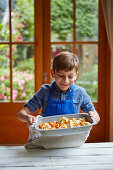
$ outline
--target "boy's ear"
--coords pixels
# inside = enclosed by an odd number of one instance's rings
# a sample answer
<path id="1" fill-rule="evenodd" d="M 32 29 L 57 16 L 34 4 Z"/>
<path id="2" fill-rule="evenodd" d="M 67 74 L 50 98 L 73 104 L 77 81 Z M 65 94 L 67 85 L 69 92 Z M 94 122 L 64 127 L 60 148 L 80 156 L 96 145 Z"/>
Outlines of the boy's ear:
<path id="1" fill-rule="evenodd" d="M 53 79 L 54 77 L 54 72 L 52 68 L 51 70 L 51 75 Z"/>
<path id="2" fill-rule="evenodd" d="M 75 81 L 76 80 L 79 72 L 77 70 L 76 75 Z"/>
<path id="3" fill-rule="evenodd" d="M 76 77 L 77 77 L 79 73 L 77 70 Z"/>

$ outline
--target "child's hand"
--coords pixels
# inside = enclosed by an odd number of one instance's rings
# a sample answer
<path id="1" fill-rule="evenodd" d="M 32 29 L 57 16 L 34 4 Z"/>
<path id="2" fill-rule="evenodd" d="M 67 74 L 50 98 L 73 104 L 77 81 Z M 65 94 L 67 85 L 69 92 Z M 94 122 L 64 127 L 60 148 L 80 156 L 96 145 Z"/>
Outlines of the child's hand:
<path id="1" fill-rule="evenodd" d="M 96 110 L 92 111 L 90 111 L 89 114 L 91 117 L 95 117 L 94 118 L 98 124 L 99 120 L 100 122 L 100 118 Z"/>
<path id="2" fill-rule="evenodd" d="M 36 118 L 34 116 L 30 115 L 28 115 L 27 124 L 28 127 L 34 123 L 36 123 Z"/>

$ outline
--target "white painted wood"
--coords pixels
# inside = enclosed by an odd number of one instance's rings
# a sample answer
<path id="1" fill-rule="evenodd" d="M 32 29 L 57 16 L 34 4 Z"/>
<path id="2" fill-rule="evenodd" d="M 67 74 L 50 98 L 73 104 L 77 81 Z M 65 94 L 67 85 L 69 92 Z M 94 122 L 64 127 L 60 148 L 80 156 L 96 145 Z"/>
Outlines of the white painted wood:
<path id="1" fill-rule="evenodd" d="M 10 149 L 10 147 L 7 151 L 7 149 L 2 149 L 2 155 L 0 155 L 0 159 L 4 157 L 6 158 L 8 157 L 9 159 L 9 156 L 13 157 L 17 156 L 15 157 L 25 157 L 25 156 L 29 157 L 33 156 L 31 157 L 40 156 L 40 157 L 47 156 L 60 156 L 58 155 L 63 156 L 83 156 L 81 155 L 87 156 L 85 155 L 91 156 L 96 155 L 94 156 L 99 155 L 108 155 L 113 154 L 113 148 L 99 148 L 99 149 L 97 148 L 76 148 L 76 153 L 75 151 L 75 147 L 74 149 L 70 148 L 72 149 L 62 149 L 54 150 L 56 149 L 48 150 L 38 150 L 40 149 L 36 150 L 32 149 L 33 150 L 28 149 L 30 150 L 25 150 L 24 148 L 19 150 L 18 148 L 18 150 L 14 149 Z M 80 150 L 82 149 L 82 151 Z"/>
<path id="2" fill-rule="evenodd" d="M 113 142 L 107 142 L 103 143 L 85 143 L 82 147 L 76 148 L 55 149 L 48 150 L 40 149 L 25 149 L 24 146 L 0 146 L 0 169 L 7 170 L 15 170 L 15 169 L 19 170 L 19 169 L 23 170 L 28 170 L 45 169 L 49 170 L 54 169 L 52 170 L 67 169 L 85 169 L 87 170 L 92 169 L 90 170 L 97 169 L 103 169 L 112 170 L 113 168 Z"/>

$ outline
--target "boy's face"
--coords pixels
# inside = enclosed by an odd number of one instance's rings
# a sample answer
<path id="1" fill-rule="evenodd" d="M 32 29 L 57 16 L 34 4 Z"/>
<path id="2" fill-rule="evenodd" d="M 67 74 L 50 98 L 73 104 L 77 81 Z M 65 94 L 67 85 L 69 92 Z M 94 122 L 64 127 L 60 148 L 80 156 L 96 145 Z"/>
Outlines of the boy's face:
<path id="1" fill-rule="evenodd" d="M 61 70 L 57 71 L 59 72 L 55 71 L 55 73 L 52 69 L 51 72 L 52 78 L 55 78 L 55 81 L 60 90 L 65 91 L 73 84 L 77 77 L 78 72 L 77 74 L 75 70 L 76 69 L 73 69 L 69 71 Z"/>

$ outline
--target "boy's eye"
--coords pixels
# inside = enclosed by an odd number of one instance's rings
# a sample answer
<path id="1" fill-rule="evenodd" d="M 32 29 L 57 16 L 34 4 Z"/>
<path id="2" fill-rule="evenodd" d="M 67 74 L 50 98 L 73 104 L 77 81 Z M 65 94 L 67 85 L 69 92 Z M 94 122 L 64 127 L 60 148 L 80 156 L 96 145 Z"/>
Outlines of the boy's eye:
<path id="1" fill-rule="evenodd" d="M 57 75 L 60 77 L 65 77 L 62 75 Z"/>
<path id="2" fill-rule="evenodd" d="M 57 75 L 61 78 L 65 78 L 65 76 L 63 75 Z M 73 76 L 68 76 L 68 79 L 73 79 Z"/>
<path id="3" fill-rule="evenodd" d="M 69 76 L 69 79 L 72 79 L 73 77 L 74 76 Z"/>

